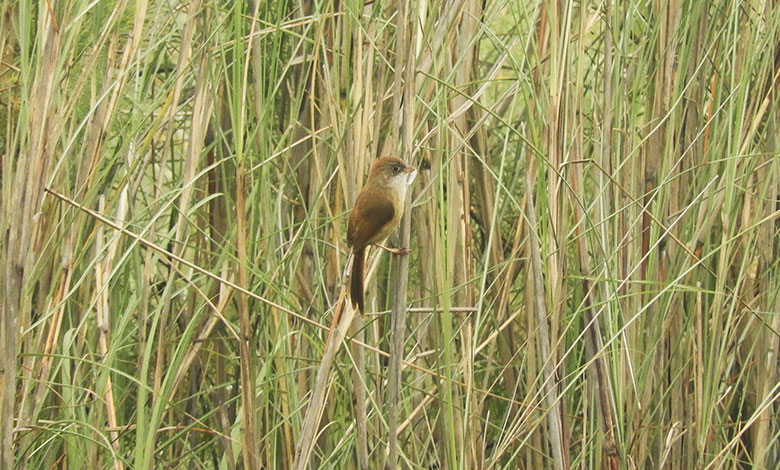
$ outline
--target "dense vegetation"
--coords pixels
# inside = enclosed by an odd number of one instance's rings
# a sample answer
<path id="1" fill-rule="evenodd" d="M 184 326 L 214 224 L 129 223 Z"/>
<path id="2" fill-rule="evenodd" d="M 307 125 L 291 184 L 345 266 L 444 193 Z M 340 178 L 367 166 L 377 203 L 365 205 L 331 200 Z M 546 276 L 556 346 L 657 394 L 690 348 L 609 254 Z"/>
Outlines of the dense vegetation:
<path id="1" fill-rule="evenodd" d="M 34 2 L 8 0 L 0 5 L 0 96 L 2 323 L 0 327 L 0 467 L 23 469 L 220 469 L 364 468 L 531 469 L 780 469 L 780 163 L 777 86 L 780 75 L 780 10 L 770 1 L 633 0 L 624 2 L 472 0 L 209 2 L 47 0 Z M 356 318 L 347 304 L 331 346 L 326 348 L 332 318 L 344 303 L 345 217 L 375 157 L 394 153 L 419 168 L 408 216 L 388 244 L 412 248 L 407 258 L 372 250 L 367 263 L 367 316 Z"/>

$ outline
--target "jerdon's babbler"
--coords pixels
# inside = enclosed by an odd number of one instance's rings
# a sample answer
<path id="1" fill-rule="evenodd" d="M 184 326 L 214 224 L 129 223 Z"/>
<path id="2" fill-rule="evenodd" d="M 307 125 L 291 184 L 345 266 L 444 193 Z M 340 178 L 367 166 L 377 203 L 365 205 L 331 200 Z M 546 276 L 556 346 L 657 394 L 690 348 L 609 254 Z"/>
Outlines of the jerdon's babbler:
<path id="1" fill-rule="evenodd" d="M 404 249 L 398 250 L 385 247 L 379 244 L 398 226 L 403 214 L 407 188 L 414 178 L 416 171 L 414 167 L 406 164 L 397 157 L 387 156 L 380 158 L 372 165 L 368 179 L 359 194 L 348 219 L 347 242 L 352 248 L 354 256 L 352 269 L 350 295 L 353 307 L 357 306 L 361 314 L 365 313 L 364 306 L 363 275 L 366 247 L 373 244 L 396 254 L 405 254 L 409 251 Z"/>

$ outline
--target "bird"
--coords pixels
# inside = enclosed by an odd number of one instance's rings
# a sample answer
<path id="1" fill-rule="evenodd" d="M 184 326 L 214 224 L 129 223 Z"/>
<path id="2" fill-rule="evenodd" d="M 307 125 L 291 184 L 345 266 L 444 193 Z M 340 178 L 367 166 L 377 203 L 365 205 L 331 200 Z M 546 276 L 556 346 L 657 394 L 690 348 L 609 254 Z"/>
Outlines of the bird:
<path id="1" fill-rule="evenodd" d="M 403 214 L 407 188 L 412 182 L 416 174 L 415 167 L 405 164 L 400 158 L 393 156 L 385 156 L 376 160 L 371 167 L 367 181 L 359 193 L 348 218 L 347 243 L 352 248 L 353 260 L 350 289 L 350 296 L 353 308 L 357 307 L 362 316 L 365 312 L 363 283 L 365 252 L 368 245 L 375 245 L 394 254 L 403 255 L 409 252 L 405 249 L 391 249 L 381 244 L 399 224 Z"/>

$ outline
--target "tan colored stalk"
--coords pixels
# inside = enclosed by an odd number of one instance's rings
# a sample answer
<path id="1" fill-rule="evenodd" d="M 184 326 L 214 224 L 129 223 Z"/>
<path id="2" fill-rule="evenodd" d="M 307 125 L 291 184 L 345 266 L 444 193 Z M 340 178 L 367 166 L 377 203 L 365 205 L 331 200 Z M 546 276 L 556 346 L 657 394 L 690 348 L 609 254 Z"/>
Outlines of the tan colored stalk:
<path id="1" fill-rule="evenodd" d="M 36 282 L 33 269 L 42 251 L 41 243 L 46 235 L 42 229 L 45 221 L 42 192 L 56 159 L 54 143 L 61 123 L 58 107 L 62 90 L 60 69 L 62 34 L 48 10 L 39 12 L 36 25 L 38 29 L 33 44 L 38 50 L 37 58 L 30 58 L 34 69 L 28 71 L 31 77 L 29 96 L 30 102 L 25 104 L 28 121 L 20 124 L 24 148 L 7 148 L 2 155 L 3 185 L 10 183 L 9 189 L 3 188 L 2 214 L 3 253 L 0 259 L 3 265 L 3 301 L 0 325 L 0 428 L 0 463 L 4 468 L 27 468 L 24 461 L 17 467 L 14 457 L 13 427 L 27 425 L 30 417 L 28 407 L 20 407 L 17 421 L 14 420 L 17 394 L 18 350 L 21 329 L 29 327 L 33 306 L 29 288 L 30 283 Z M 32 334 L 21 338 L 21 351 L 30 351 Z M 22 364 L 22 370 L 28 370 L 34 358 L 26 358 Z M 30 438 L 22 435 L 21 446 L 30 445 Z M 50 332 L 56 331 L 59 319 L 50 324 Z M 51 346 L 56 342 L 53 336 Z M 23 384 L 26 389 L 31 385 Z"/>
<path id="2" fill-rule="evenodd" d="M 255 354 L 254 349 L 256 340 L 249 317 L 248 297 L 243 293 L 239 293 L 240 341 L 239 345 L 240 357 L 242 428 L 241 451 L 243 459 L 243 465 L 246 470 L 256 469 L 261 467 L 257 435 L 257 431 L 255 391 Z M 248 287 L 248 280 L 247 267 L 249 263 L 247 256 L 246 208 L 245 202 L 246 182 L 247 175 L 240 164 L 236 170 L 236 241 L 238 261 L 238 284 L 244 288 Z"/>
<path id="3" fill-rule="evenodd" d="M 370 128 L 369 109 L 365 104 L 370 105 L 372 98 L 367 92 L 371 89 L 372 75 L 370 70 L 373 48 L 369 47 L 367 59 L 364 63 L 364 36 L 361 28 L 356 28 L 353 38 L 353 85 L 350 91 L 351 95 L 362 98 L 355 108 L 355 121 L 352 127 L 352 162 L 360 158 L 363 162 L 370 162 L 373 155 L 367 154 Z M 353 373 L 356 377 L 352 384 L 352 391 L 355 402 L 355 413 L 357 458 L 358 468 L 362 470 L 368 470 L 370 465 L 369 458 L 367 412 L 366 367 L 365 349 L 353 345 L 353 352 L 355 368 Z M 353 329 L 357 332 L 355 336 L 358 341 L 365 341 L 364 316 L 356 316 L 353 323 Z M 355 201 L 358 185 L 353 183 L 350 187 L 350 201 Z M 350 167 L 355 165 L 345 162 L 345 166 Z M 337 279 L 339 274 L 334 272 L 333 278 Z M 333 230 L 337 235 L 342 233 L 337 230 Z M 337 247 L 340 239 L 334 242 Z M 342 170 L 342 174 L 348 173 Z"/>
<path id="4" fill-rule="evenodd" d="M 415 118 L 415 95 L 416 87 L 415 74 L 416 56 L 414 42 L 416 28 L 413 20 L 415 16 L 410 10 L 413 3 L 409 0 L 403 0 L 397 13 L 396 30 L 396 51 L 395 74 L 393 86 L 394 94 L 393 130 L 401 132 L 396 144 L 404 160 L 410 163 L 414 154 L 413 141 Z M 390 362 L 388 368 L 388 394 L 386 406 L 386 418 L 388 425 L 388 447 L 387 470 L 396 470 L 398 463 L 398 408 L 401 390 L 401 363 L 403 359 L 407 309 L 409 256 L 395 257 L 390 283 L 393 287 L 390 338 Z M 410 204 L 412 191 L 408 191 L 405 204 L 406 210 L 400 224 L 400 247 L 409 247 L 411 229 Z M 403 106 L 401 106 L 401 96 L 403 96 Z"/>
<path id="5" fill-rule="evenodd" d="M 343 284 L 339 298 L 334 308 L 334 315 L 341 311 L 339 322 L 332 334 L 320 363 L 306 412 L 296 446 L 294 466 L 294 470 L 304 470 L 309 468 L 309 461 L 324 408 L 326 395 L 329 389 L 330 373 L 336 354 L 343 341 L 355 315 L 355 310 L 345 304 L 346 290 L 346 284 Z"/>
<path id="6" fill-rule="evenodd" d="M 529 241 L 531 258 L 530 263 L 530 268 L 533 284 L 533 304 L 539 336 L 538 340 L 543 381 L 542 386 L 544 390 L 543 399 L 546 406 L 546 420 L 548 424 L 549 439 L 553 455 L 553 465 L 558 470 L 562 470 L 568 467 L 564 457 L 567 451 L 564 447 L 561 413 L 560 398 L 556 390 L 555 362 L 552 355 L 552 342 L 545 303 L 545 292 L 540 250 L 536 233 L 532 228 L 530 232 Z M 526 211 L 530 228 L 537 227 L 534 201 L 530 177 L 526 174 L 526 186 L 529 191 Z"/>

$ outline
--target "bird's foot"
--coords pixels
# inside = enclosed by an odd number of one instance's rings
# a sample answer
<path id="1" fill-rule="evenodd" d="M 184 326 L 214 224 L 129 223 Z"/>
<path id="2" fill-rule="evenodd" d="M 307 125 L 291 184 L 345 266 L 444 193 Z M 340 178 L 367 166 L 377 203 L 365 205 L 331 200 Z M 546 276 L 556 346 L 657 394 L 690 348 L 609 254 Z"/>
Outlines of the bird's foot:
<path id="1" fill-rule="evenodd" d="M 376 244 L 374 245 L 378 247 L 393 254 L 400 255 L 405 255 L 409 254 L 409 249 L 404 248 L 398 249 L 391 248 L 384 246 L 380 244 Z"/>

